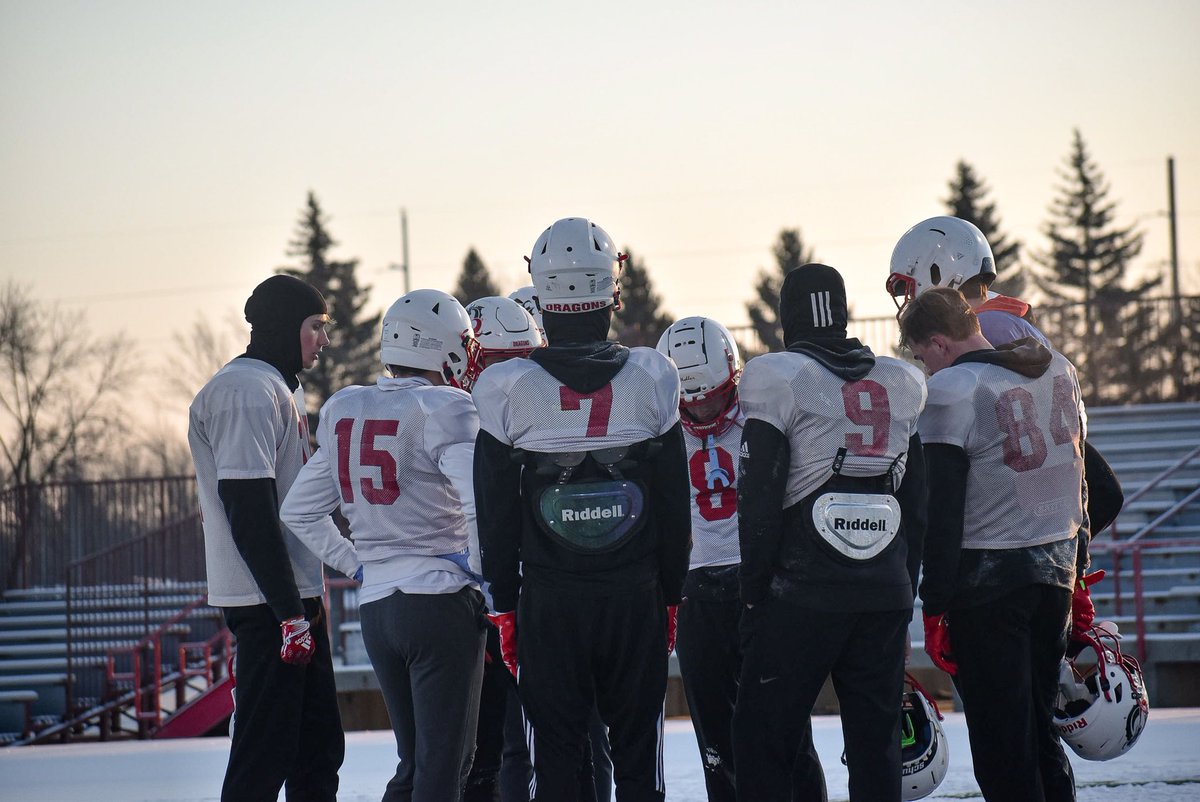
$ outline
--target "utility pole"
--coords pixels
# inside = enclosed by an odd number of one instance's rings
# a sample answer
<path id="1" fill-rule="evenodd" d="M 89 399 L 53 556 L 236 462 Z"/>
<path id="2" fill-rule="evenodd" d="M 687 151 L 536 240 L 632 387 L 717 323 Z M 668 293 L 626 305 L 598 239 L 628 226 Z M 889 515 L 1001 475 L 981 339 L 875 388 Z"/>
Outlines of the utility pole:
<path id="1" fill-rule="evenodd" d="M 399 268 L 403 273 L 403 282 L 404 294 L 410 293 L 410 269 L 408 239 L 408 233 L 406 209 L 402 206 L 400 209 L 400 224 L 402 243 L 402 263 L 398 265 L 392 265 L 392 269 Z"/>
<path id="2" fill-rule="evenodd" d="M 1177 243 L 1177 230 L 1174 170 L 1174 162 L 1173 157 L 1168 157 L 1167 162 L 1168 192 L 1168 207 L 1170 254 L 1170 259 L 1172 283 L 1173 315 L 1177 326 L 1182 320 L 1182 314 Z"/>

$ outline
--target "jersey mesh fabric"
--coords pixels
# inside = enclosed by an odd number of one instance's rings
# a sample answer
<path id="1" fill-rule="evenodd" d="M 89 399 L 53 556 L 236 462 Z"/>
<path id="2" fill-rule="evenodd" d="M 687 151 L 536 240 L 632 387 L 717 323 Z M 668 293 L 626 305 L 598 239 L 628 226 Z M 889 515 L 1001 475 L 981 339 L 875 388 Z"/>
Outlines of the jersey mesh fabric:
<path id="1" fill-rule="evenodd" d="M 863 380 L 845 381 L 807 355 L 787 352 L 762 355 L 748 362 L 739 386 L 739 399 L 747 417 L 766 421 L 788 437 L 790 448 L 790 466 L 783 505 L 792 506 L 824 484 L 833 474 L 833 465 L 840 447 L 848 450 L 840 472 L 851 477 L 875 476 L 885 473 L 899 454 L 904 454 L 927 394 L 922 374 L 912 366 L 891 357 L 879 357 Z M 895 485 L 900 485 L 907 460 L 906 455 L 896 462 Z"/>
<path id="2" fill-rule="evenodd" d="M 1041 377 L 1031 379 L 999 366 L 975 362 L 959 363 L 936 373 L 929 381 L 929 402 L 917 428 L 924 443 L 943 443 L 964 448 L 971 465 L 967 478 L 963 547 L 973 549 L 1001 549 L 1027 547 L 1072 538 L 1082 524 L 1080 429 L 1078 419 L 1079 388 L 1073 366 L 1061 355 L 1054 352 L 1049 369 Z M 931 501 L 936 502 L 937 477 L 930 477 Z"/>
<path id="3" fill-rule="evenodd" d="M 399 555 L 439 556 L 468 548 L 467 526 L 460 499 L 438 463 L 447 448 L 460 443 L 473 443 L 478 428 L 477 417 L 469 394 L 456 388 L 430 385 L 426 380 L 381 378 L 374 387 L 355 386 L 343 389 L 331 397 L 323 407 L 317 434 L 318 446 L 328 454 L 333 480 L 339 491 L 342 510 L 352 530 L 359 555 L 365 563 Z"/>
<path id="4" fill-rule="evenodd" d="M 740 410 L 738 416 L 725 432 L 715 438 L 714 449 L 710 450 L 707 444 L 707 437 L 694 435 L 684 430 L 684 439 L 688 458 L 689 480 L 691 486 L 692 546 L 690 557 L 690 568 L 735 564 L 740 561 L 736 496 L 738 458 L 745 416 Z M 726 471 L 732 483 L 726 488 L 718 486 L 710 490 L 705 478 L 717 468 Z M 713 450 L 716 456 L 718 465 L 712 465 Z"/>
<path id="5" fill-rule="evenodd" d="M 274 478 L 280 504 L 308 456 L 308 438 L 302 387 L 292 393 L 275 367 L 256 359 L 240 358 L 227 364 L 199 391 L 189 410 L 189 443 L 195 465 L 203 523 L 209 602 L 213 606 L 247 606 L 266 602 L 234 542 L 218 489 L 218 480 Z M 322 566 L 318 558 L 285 528 L 281 526 L 292 565 L 296 585 L 302 599 L 323 594 Z"/>
<path id="6" fill-rule="evenodd" d="M 591 394 L 577 394 L 529 359 L 514 359 L 490 367 L 482 373 L 472 395 L 478 408 L 480 427 L 503 443 L 531 451 L 549 453 L 596 449 L 633 444 L 666 433 L 678 420 L 679 378 L 673 363 L 652 348 L 632 348 L 627 362 L 608 385 Z"/>

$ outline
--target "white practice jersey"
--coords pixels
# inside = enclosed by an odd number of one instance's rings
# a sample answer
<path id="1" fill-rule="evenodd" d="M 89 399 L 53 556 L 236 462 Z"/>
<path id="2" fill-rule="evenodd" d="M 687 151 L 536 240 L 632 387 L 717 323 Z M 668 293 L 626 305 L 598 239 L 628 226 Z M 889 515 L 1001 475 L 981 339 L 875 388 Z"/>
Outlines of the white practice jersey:
<path id="1" fill-rule="evenodd" d="M 533 452 L 554 453 L 629 445 L 664 434 L 678 421 L 679 377 L 673 362 L 652 348 L 631 348 L 629 358 L 610 383 L 591 393 L 579 393 L 561 383 L 531 359 L 514 359 L 491 366 L 482 373 L 473 391 L 481 428 L 503 443 Z"/>
<path id="2" fill-rule="evenodd" d="M 233 541 L 229 522 L 218 494 L 218 480 L 274 478 L 279 500 L 283 500 L 309 454 L 308 432 L 302 387 L 292 393 L 275 367 L 256 359 L 238 358 L 225 365 L 201 390 L 194 399 L 189 412 L 189 442 L 197 477 L 204 532 L 209 604 L 220 607 L 250 606 L 267 602 Z M 323 575 L 321 561 L 285 527 L 282 534 L 291 560 L 295 583 L 302 599 L 323 595 Z"/>
<path id="3" fill-rule="evenodd" d="M 923 443 L 943 443 L 963 448 L 969 460 L 962 546 L 974 549 L 1001 549 L 1027 547 L 1074 537 L 1082 522 L 1082 465 L 1079 408 L 1080 391 L 1073 366 L 1060 354 L 1053 352 L 1050 367 L 1040 378 L 1029 378 L 999 366 L 975 362 L 961 363 L 941 370 L 929 379 L 929 400 L 918 427 Z M 936 498 L 937 477 L 930 476 L 931 499 Z"/>
<path id="4" fill-rule="evenodd" d="M 689 476 L 691 486 L 692 548 L 690 555 L 690 569 L 740 563 L 737 509 L 737 479 L 738 457 L 745 418 L 744 412 L 739 408 L 727 429 L 719 435 L 695 435 L 684 428 L 684 440 L 687 451 Z"/>
<path id="5" fill-rule="evenodd" d="M 284 506 L 284 520 L 301 523 L 320 519 L 340 505 L 368 574 L 372 564 L 400 556 L 439 556 L 466 551 L 469 547 L 468 525 L 463 503 L 446 466 L 450 464 L 467 466 L 468 477 L 478 423 L 470 395 L 457 388 L 432 385 L 422 378 L 380 378 L 375 386 L 350 386 L 332 395 L 322 407 L 317 433 L 318 453 L 309 462 Z"/>
<path id="6" fill-rule="evenodd" d="M 810 356 L 792 352 L 780 352 L 755 357 L 746 365 L 739 387 L 740 402 L 747 418 L 759 419 L 775 427 L 789 439 L 790 465 L 783 504 L 785 508 L 797 503 L 829 481 L 839 449 L 847 449 L 840 473 L 848 478 L 883 475 L 900 454 L 894 474 L 895 487 L 901 483 L 906 465 L 909 442 L 927 397 L 923 374 L 913 366 L 892 357 L 879 357 L 866 376 L 856 381 L 844 381 Z"/>

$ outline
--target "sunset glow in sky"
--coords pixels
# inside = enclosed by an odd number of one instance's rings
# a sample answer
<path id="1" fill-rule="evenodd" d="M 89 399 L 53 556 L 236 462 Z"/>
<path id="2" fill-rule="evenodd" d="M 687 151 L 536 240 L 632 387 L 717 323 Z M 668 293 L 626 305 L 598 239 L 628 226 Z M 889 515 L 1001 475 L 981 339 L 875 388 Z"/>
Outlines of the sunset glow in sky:
<path id="1" fill-rule="evenodd" d="M 1076 126 L 1110 182 L 1120 224 L 1137 221 L 1147 238 L 1138 269 L 1163 269 L 1168 259 L 1166 157 L 1175 157 L 1184 292 L 1200 293 L 1200 7 L 1193 2 L 717 3 L 395 3 L 0 2 L 0 279 L 26 282 L 38 298 L 85 310 L 95 331 L 124 330 L 154 370 L 171 335 L 203 315 L 219 319 L 240 308 L 251 288 L 281 265 L 307 190 L 314 190 L 328 214 L 339 258 L 355 258 L 380 310 L 401 292 L 398 209 L 408 208 L 413 285 L 451 289 L 468 248 L 474 246 L 506 292 L 526 283 L 522 258 L 545 225 L 562 216 L 588 215 L 644 260 L 670 314 L 709 314 L 732 326 L 748 322 L 744 306 L 780 228 L 799 227 L 819 259 L 844 271 L 856 316 L 885 315 L 893 308 L 882 287 L 894 241 L 916 221 L 941 212 L 956 160 L 964 157 L 990 185 L 1005 231 L 1035 251 L 1047 247 L 1040 231 Z"/>

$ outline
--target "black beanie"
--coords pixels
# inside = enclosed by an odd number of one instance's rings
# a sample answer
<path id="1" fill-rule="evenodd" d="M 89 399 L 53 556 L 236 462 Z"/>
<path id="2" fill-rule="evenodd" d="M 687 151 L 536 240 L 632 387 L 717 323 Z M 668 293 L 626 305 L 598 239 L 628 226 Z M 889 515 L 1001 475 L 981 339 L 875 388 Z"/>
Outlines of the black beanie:
<path id="1" fill-rule="evenodd" d="M 244 308 L 245 317 L 255 331 L 298 333 L 300 324 L 309 316 L 328 313 L 328 307 L 321 293 L 303 280 L 290 275 L 277 274 L 259 284 L 253 291 Z"/>
<path id="2" fill-rule="evenodd" d="M 794 269 L 785 276 L 780 294 L 779 318 L 782 326 L 785 344 L 790 345 L 800 340 L 846 338 L 848 308 L 845 285 L 841 274 L 834 268 L 822 264 L 810 263 Z"/>
<path id="3" fill-rule="evenodd" d="M 298 385 L 297 375 L 303 368 L 300 349 L 300 329 L 305 319 L 313 315 L 328 314 L 328 307 L 321 293 L 303 280 L 286 274 L 277 274 L 260 283 L 254 290 L 244 306 L 245 318 L 251 325 L 251 340 L 245 356 L 265 361 L 277 368 L 291 389 L 295 390 Z"/>

